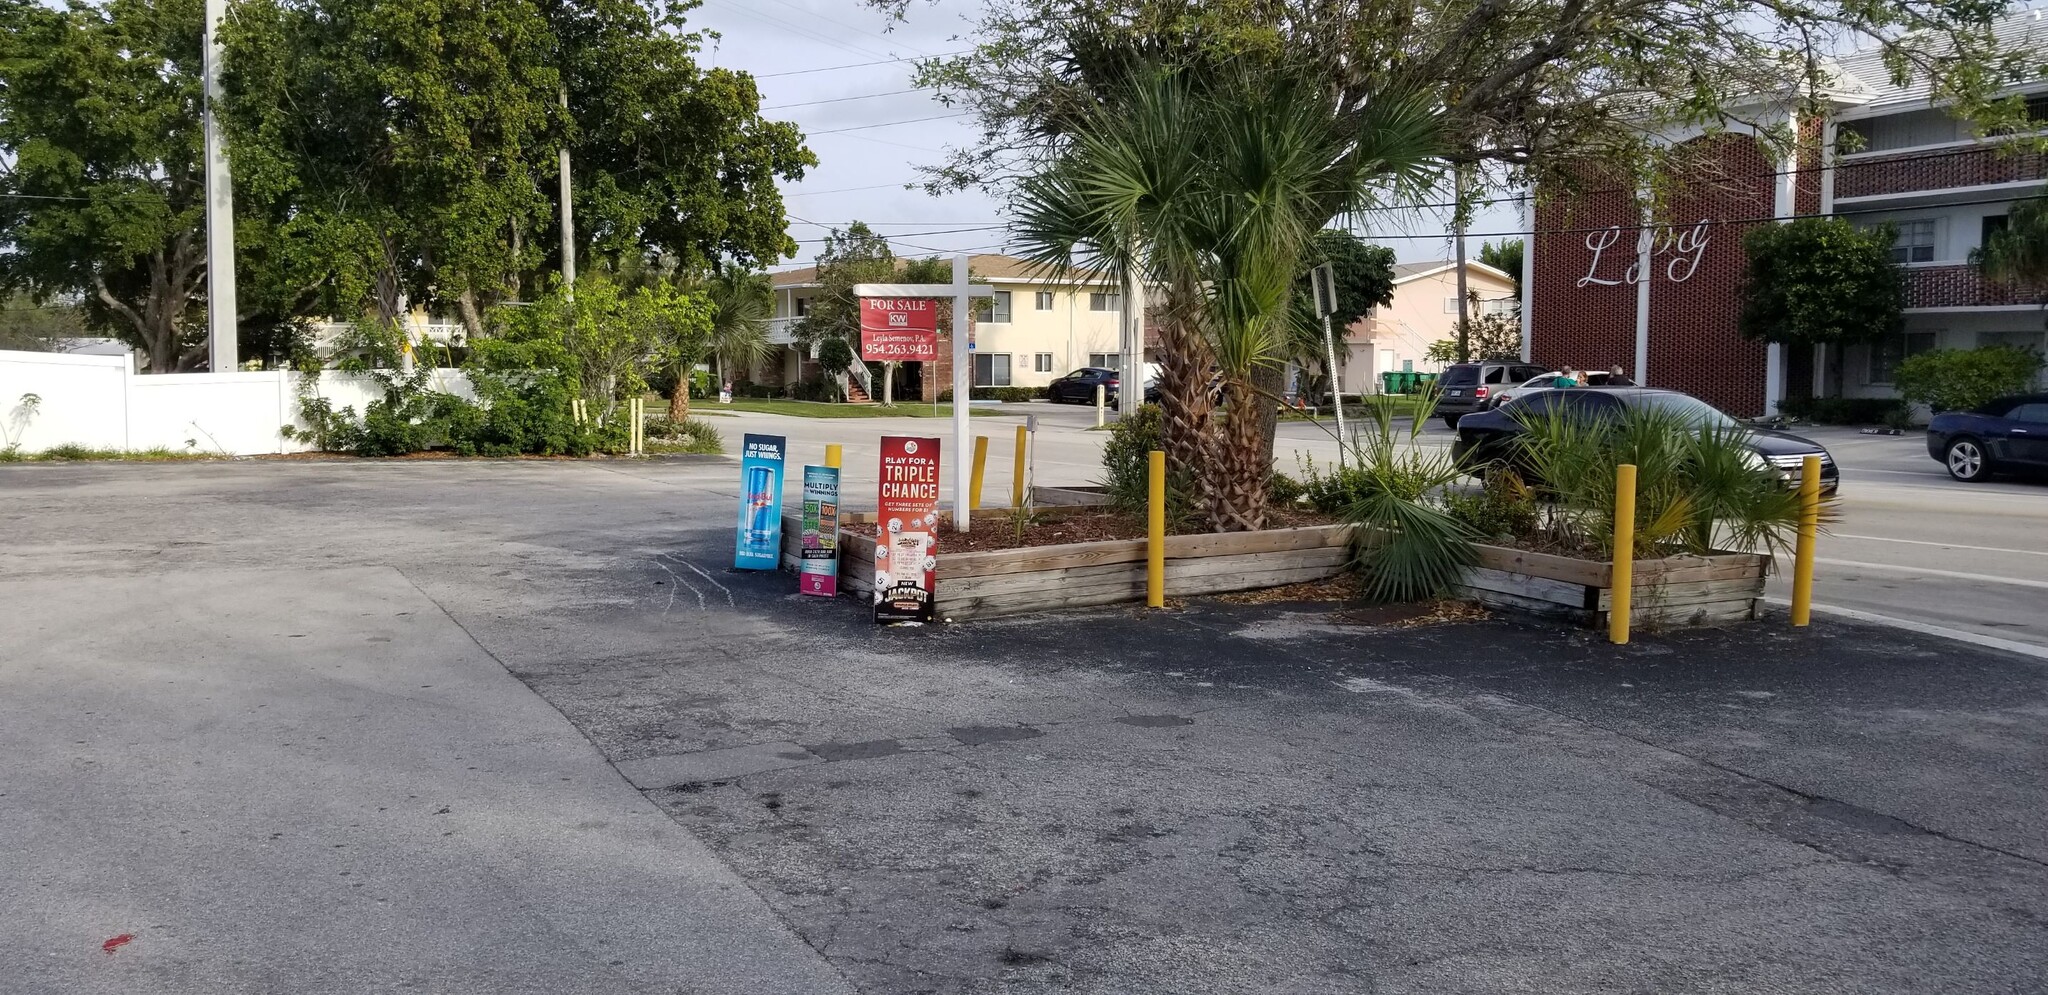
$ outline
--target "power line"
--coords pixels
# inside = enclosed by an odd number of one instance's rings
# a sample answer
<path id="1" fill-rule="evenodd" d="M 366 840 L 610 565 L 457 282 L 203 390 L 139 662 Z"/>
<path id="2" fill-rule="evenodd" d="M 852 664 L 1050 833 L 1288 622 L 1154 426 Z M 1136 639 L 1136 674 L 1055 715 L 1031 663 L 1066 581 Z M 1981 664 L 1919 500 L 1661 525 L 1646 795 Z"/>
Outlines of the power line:
<path id="1" fill-rule="evenodd" d="M 798 195 L 817 195 L 891 188 L 906 189 L 914 186 L 916 181 L 901 181 L 893 183 L 887 183 L 827 190 L 805 190 L 799 189 L 787 191 L 788 193 Z"/>
<path id="2" fill-rule="evenodd" d="M 810 39 L 851 53 L 886 59 L 882 53 L 848 43 L 823 32 L 815 31 L 803 25 L 777 17 L 738 3 L 733 0 L 712 0 L 723 4 L 722 8 L 757 19 Z"/>
<path id="3" fill-rule="evenodd" d="M 922 92 L 931 89 L 924 87 L 913 87 L 892 91 L 816 100 L 796 102 L 761 107 L 759 110 L 763 112 L 790 108 L 810 106 Z"/>
<path id="4" fill-rule="evenodd" d="M 795 11 L 807 17 L 858 33 L 883 42 L 900 41 L 899 39 L 892 39 L 882 34 L 834 19 L 798 6 L 786 0 L 769 0 L 772 2 Z M 904 47 L 910 49 L 920 55 L 927 54 L 906 43 Z"/>
<path id="5" fill-rule="evenodd" d="M 970 116 L 970 111 L 898 121 L 886 122 L 804 133 L 806 137 L 848 133 L 865 130 L 952 119 Z"/>
<path id="6" fill-rule="evenodd" d="M 762 79 L 838 71 L 877 66 L 907 63 L 913 60 L 898 57 L 876 61 L 762 74 L 753 74 L 756 79 Z M 973 50 L 962 50 L 934 55 L 930 58 L 947 58 L 968 54 Z"/>

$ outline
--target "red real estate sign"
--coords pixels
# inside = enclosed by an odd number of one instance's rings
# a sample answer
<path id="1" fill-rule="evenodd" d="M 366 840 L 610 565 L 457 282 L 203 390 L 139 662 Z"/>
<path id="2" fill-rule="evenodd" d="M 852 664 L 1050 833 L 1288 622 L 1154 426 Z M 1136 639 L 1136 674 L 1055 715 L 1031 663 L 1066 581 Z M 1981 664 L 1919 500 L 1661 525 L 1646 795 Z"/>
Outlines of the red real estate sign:
<path id="1" fill-rule="evenodd" d="M 930 622 L 934 619 L 940 461 L 940 439 L 885 436 L 881 439 L 878 530 L 875 557 L 874 600 L 876 622 Z"/>
<path id="2" fill-rule="evenodd" d="M 864 297 L 860 299 L 862 336 L 861 359 L 872 361 L 929 361 L 937 359 L 937 302 L 927 298 L 894 298 Z"/>

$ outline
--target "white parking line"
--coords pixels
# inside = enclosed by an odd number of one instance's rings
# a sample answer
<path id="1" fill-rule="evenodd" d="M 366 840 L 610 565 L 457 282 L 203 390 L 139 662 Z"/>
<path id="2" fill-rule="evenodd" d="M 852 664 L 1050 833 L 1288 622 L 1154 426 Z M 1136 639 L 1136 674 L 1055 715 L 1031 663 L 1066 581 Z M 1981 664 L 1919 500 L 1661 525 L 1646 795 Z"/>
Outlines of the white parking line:
<path id="1" fill-rule="evenodd" d="M 2048 646 L 2009 640 L 1968 631 L 1869 612 L 1816 603 L 1811 605 L 1813 611 L 1992 648 L 2048 661 Z M 1788 599 L 1773 596 L 1765 600 L 1781 606 L 1789 605 Z"/>
<path id="2" fill-rule="evenodd" d="M 2048 551 L 2024 550 L 1930 541 L 1840 533 L 1830 533 L 1828 537 L 1846 539 L 1929 546 L 1939 548 L 2041 556 L 2048 557 Z"/>
<path id="3" fill-rule="evenodd" d="M 2048 581 L 2042 581 L 1926 568 L 1909 565 L 1887 564 L 1816 557 L 1815 562 L 1824 564 L 1887 572 L 1892 572 L 1972 581 L 2002 585 L 2048 589 Z"/>

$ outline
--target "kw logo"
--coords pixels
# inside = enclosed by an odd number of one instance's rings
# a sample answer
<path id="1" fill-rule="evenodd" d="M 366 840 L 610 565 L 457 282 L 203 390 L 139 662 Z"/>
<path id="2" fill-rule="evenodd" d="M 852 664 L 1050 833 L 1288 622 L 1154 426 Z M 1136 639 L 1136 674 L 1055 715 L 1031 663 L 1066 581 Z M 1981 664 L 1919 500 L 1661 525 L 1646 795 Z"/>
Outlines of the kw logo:
<path id="1" fill-rule="evenodd" d="M 908 327 L 908 314 L 900 312 L 892 312 L 888 315 L 890 327 Z"/>

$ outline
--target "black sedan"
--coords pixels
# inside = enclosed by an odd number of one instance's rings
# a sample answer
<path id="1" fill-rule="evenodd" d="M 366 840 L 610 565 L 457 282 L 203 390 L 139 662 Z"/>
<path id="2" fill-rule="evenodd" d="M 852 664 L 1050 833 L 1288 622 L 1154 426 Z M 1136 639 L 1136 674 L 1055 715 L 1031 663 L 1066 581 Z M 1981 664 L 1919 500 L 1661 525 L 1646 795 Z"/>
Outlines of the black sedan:
<path id="1" fill-rule="evenodd" d="M 1951 476 L 1960 481 L 1980 482 L 1999 472 L 2028 470 L 2048 471 L 2048 393 L 2001 398 L 1970 412 L 1946 412 L 1933 417 L 1926 436 L 1929 455 L 1944 464 Z"/>
<path id="2" fill-rule="evenodd" d="M 1610 418 L 1629 408 L 1648 408 L 1668 412 L 1693 425 L 1735 428 L 1739 423 L 1702 401 L 1675 391 L 1629 387 L 1581 387 L 1546 390 L 1522 397 L 1506 407 L 1465 415 L 1460 420 L 1453 455 L 1468 466 L 1478 467 L 1496 463 L 1519 464 L 1514 441 L 1523 431 L 1526 418 L 1557 413 L 1590 419 Z M 1830 454 L 1815 442 L 1782 432 L 1748 429 L 1746 441 L 1762 463 L 1779 473 L 1791 487 L 1796 485 L 1805 456 L 1814 455 L 1821 457 L 1821 490 L 1832 495 L 1839 487 L 1839 470 Z M 1524 477 L 1531 476 L 1528 466 L 1517 466 Z"/>
<path id="3" fill-rule="evenodd" d="M 1047 388 L 1047 399 L 1054 403 L 1074 403 L 1091 404 L 1095 402 L 1097 385 L 1102 386 L 1105 403 L 1114 405 L 1118 396 L 1120 381 L 1118 371 L 1106 368 L 1086 367 L 1073 371 L 1054 380 Z"/>

